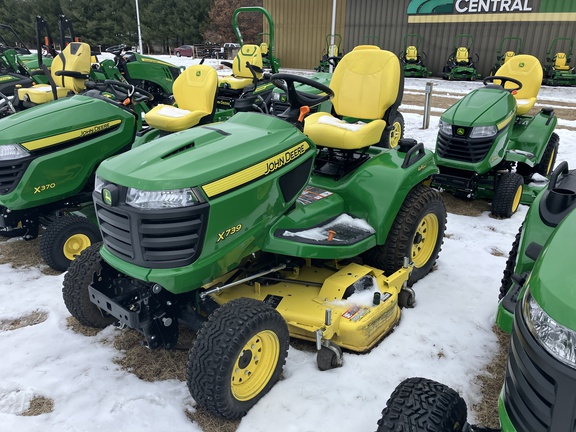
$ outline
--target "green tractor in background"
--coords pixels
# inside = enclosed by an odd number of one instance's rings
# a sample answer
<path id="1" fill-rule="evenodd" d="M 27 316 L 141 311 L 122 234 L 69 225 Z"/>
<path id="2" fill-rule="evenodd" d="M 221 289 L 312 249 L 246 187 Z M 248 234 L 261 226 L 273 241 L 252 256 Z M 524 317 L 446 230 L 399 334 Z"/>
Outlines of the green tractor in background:
<path id="1" fill-rule="evenodd" d="M 558 37 L 553 40 L 547 51 L 546 60 L 546 64 L 543 69 L 543 84 L 554 86 L 570 86 L 576 84 L 576 73 L 570 63 L 572 59 L 574 41 L 572 38 Z M 563 52 L 558 52 L 556 46 L 564 42 L 564 48 L 568 48 Z"/>
<path id="2" fill-rule="evenodd" d="M 408 34 L 404 36 L 404 49 L 399 55 L 400 60 L 403 67 L 405 77 L 428 77 L 432 75 L 432 71 L 429 71 L 425 65 L 426 53 L 420 49 L 422 38 L 420 34 Z"/>
<path id="3" fill-rule="evenodd" d="M 534 115 L 529 114 L 536 101 L 542 78 L 541 65 L 535 57 L 527 55 L 518 55 L 513 57 L 498 70 L 496 75 L 484 79 L 485 86 L 473 91 L 443 113 L 440 119 L 436 148 L 436 160 L 440 173 L 432 177 L 433 186 L 453 192 L 456 196 L 469 199 L 484 198 L 492 200 L 491 212 L 494 216 L 507 218 L 515 213 L 520 203 L 530 204 L 543 185 L 537 184 L 535 175 L 547 177 L 553 169 L 559 144 L 559 136 L 553 132 L 558 121 L 552 108 L 544 108 Z"/>
<path id="4" fill-rule="evenodd" d="M 459 34 L 454 37 L 454 50 L 449 56 L 443 69 L 442 76 L 444 80 L 475 80 L 480 78 L 481 76 L 476 69 L 476 64 L 479 60 L 478 54 L 473 53 L 472 49 L 474 41 L 473 36 L 468 34 Z"/>
<path id="5" fill-rule="evenodd" d="M 573 287 L 576 271 L 572 266 L 566 264 L 566 258 L 572 253 L 576 227 L 576 170 L 569 171 L 567 162 L 562 162 L 552 173 L 548 187 L 539 194 L 529 210 L 510 251 L 500 291 L 497 321 L 498 326 L 512 335 L 505 379 L 498 403 L 500 429 L 496 430 L 468 424 L 466 404 L 456 391 L 440 383 L 424 378 L 410 378 L 399 384 L 389 399 L 380 419 L 378 432 L 394 430 L 412 430 L 410 421 L 417 422 L 421 430 L 460 432 L 498 432 L 559 431 L 571 430 L 576 420 L 576 406 L 573 395 L 576 382 L 576 300 Z"/>
<path id="6" fill-rule="evenodd" d="M 425 185 L 436 171 L 432 154 L 420 144 L 407 139 L 394 150 L 379 146 L 402 98 L 401 64 L 394 53 L 373 47 L 348 52 L 341 60 L 328 87 L 299 75 L 275 74 L 270 80 L 287 92 L 291 107 L 279 117 L 241 111 L 225 122 L 197 127 L 141 146 L 103 162 L 98 169 L 93 198 L 104 245 L 92 245 L 73 262 L 64 279 L 63 296 L 68 310 L 81 324 L 101 328 L 118 321 L 140 332 L 149 348 L 174 348 L 178 343 L 180 324 L 198 331 L 187 361 L 187 383 L 194 400 L 211 414 L 230 419 L 242 417 L 279 380 L 287 354 L 289 335 L 316 343 L 318 368 L 325 370 L 343 365 L 343 348 L 359 352 L 368 351 L 397 325 L 401 307 L 414 306 L 414 291 L 409 287 L 432 270 L 442 243 L 447 215 L 439 192 Z M 305 115 L 313 107 L 332 97 L 333 113 L 321 112 Z M 296 90 L 296 83 L 317 88 L 316 94 L 305 94 Z M 363 101 L 362 105 L 349 103 L 351 96 Z M 303 133 L 294 125 L 304 120 Z M 370 87 L 362 86 L 362 78 L 373 83 Z M 363 124 L 346 120 L 364 118 Z"/>
<path id="7" fill-rule="evenodd" d="M 505 37 L 501 40 L 496 56 L 496 61 L 490 72 L 490 76 L 495 75 L 499 68 L 506 62 L 515 55 L 522 54 L 522 39 L 519 37 Z M 503 49 L 506 45 L 506 50 Z"/>
<path id="8" fill-rule="evenodd" d="M 325 73 L 330 72 L 330 67 L 332 67 L 332 72 L 344 54 L 342 46 L 342 36 L 339 34 L 328 34 L 326 37 L 326 44 L 324 49 L 322 55 L 319 65 L 314 68 L 314 70 L 321 73 Z"/>

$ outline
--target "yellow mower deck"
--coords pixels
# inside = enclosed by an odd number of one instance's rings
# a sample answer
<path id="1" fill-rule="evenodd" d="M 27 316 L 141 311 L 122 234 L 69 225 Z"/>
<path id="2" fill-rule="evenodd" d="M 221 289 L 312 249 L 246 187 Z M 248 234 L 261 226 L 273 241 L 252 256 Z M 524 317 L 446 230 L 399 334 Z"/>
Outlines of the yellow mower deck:
<path id="1" fill-rule="evenodd" d="M 240 297 L 252 298 L 271 304 L 285 319 L 292 337 L 317 342 L 317 334 L 324 340 L 328 340 L 343 348 L 359 352 L 368 351 L 395 327 L 400 318 L 400 308 L 398 304 L 398 295 L 410 275 L 411 267 L 403 268 L 386 278 L 380 269 L 353 263 L 336 270 L 308 265 L 299 268 L 292 274 L 283 276 L 296 282 L 284 281 L 266 285 L 259 283 L 236 285 L 234 289 L 222 291 L 212 296 L 217 303 L 223 304 Z M 349 287 L 365 276 L 372 276 L 377 283 L 377 290 L 380 294 L 380 302 L 376 305 L 366 299 L 370 296 L 360 293 L 362 301 L 357 303 L 358 295 L 353 295 L 344 300 L 345 293 Z M 326 310 L 331 309 L 331 322 L 326 323 Z"/>

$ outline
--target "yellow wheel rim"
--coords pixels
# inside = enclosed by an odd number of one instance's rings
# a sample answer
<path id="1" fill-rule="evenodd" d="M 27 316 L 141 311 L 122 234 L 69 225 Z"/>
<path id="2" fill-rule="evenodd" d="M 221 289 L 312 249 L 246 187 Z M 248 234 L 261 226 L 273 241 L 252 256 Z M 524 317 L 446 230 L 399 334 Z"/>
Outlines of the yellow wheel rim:
<path id="1" fill-rule="evenodd" d="M 279 359 L 280 347 L 280 343 L 276 333 L 266 330 L 258 333 L 250 339 L 243 348 L 235 363 L 231 378 L 231 387 L 233 396 L 240 401 L 247 401 L 254 398 L 265 388 L 273 374 Z"/>
<path id="2" fill-rule="evenodd" d="M 513 200 L 512 209 L 512 213 L 516 212 L 517 209 L 520 203 L 521 198 L 523 190 L 523 188 L 521 184 L 517 189 Z"/>
<path id="3" fill-rule="evenodd" d="M 391 129 L 389 140 L 389 144 L 390 148 L 394 148 L 398 145 L 399 141 L 401 138 L 402 128 L 400 122 L 395 121 L 392 126 L 393 126 L 392 131 Z"/>
<path id="4" fill-rule="evenodd" d="M 431 258 L 437 244 L 439 232 L 439 222 L 437 216 L 431 213 L 423 217 L 418 226 L 414 237 L 412 249 L 412 261 L 417 268 L 423 267 Z"/>
<path id="5" fill-rule="evenodd" d="M 546 174 L 547 175 L 549 175 L 552 169 L 552 165 L 554 160 L 555 150 L 554 148 L 551 154 L 549 162 L 547 167 Z"/>
<path id="6" fill-rule="evenodd" d="M 83 234 L 76 234 L 69 237 L 66 241 L 63 247 L 63 252 L 66 258 L 71 261 L 75 259 L 83 250 L 87 248 L 91 245 L 91 241 L 89 237 Z"/>

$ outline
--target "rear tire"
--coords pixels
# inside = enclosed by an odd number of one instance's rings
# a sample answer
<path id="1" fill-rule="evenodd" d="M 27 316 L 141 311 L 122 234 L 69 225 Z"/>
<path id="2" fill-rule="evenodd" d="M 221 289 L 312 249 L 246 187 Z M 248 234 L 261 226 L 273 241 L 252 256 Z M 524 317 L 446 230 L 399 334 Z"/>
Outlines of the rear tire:
<path id="1" fill-rule="evenodd" d="M 491 211 L 494 216 L 504 218 L 510 218 L 517 210 L 522 196 L 524 181 L 522 176 L 516 173 L 504 173 L 501 176 L 497 184 L 492 203 L 492 207 Z"/>
<path id="2" fill-rule="evenodd" d="M 214 312 L 200 330 L 189 353 L 187 365 L 187 382 L 190 393 L 196 402 L 212 414 L 227 419 L 236 419 L 245 415 L 272 387 L 279 379 L 286 359 L 289 343 L 289 334 L 287 325 L 280 313 L 263 302 L 247 298 L 239 298 L 224 305 Z"/>
<path id="3" fill-rule="evenodd" d="M 395 117 L 392 123 L 392 129 L 389 134 L 384 141 L 384 148 L 394 148 L 398 146 L 399 141 L 403 138 L 405 126 L 404 119 L 401 113 L 397 112 Z"/>
<path id="4" fill-rule="evenodd" d="M 383 270 L 386 275 L 390 275 L 401 268 L 404 263 L 404 258 L 408 257 L 415 264 L 408 282 L 410 286 L 419 280 L 430 272 L 439 254 L 443 240 L 446 223 L 446 209 L 440 193 L 435 189 L 419 184 L 409 192 L 397 215 L 384 244 L 376 246 L 363 255 L 364 259 L 367 264 Z"/>
<path id="5" fill-rule="evenodd" d="M 100 256 L 99 251 L 102 243 L 95 243 L 83 251 L 78 258 L 73 261 L 64 277 L 62 293 L 65 304 L 72 316 L 85 326 L 96 328 L 103 328 L 117 321 L 115 318 L 103 312 L 95 304 L 91 302 L 89 297 L 88 286 L 92 283 L 93 275 L 101 271 Z"/>
<path id="6" fill-rule="evenodd" d="M 416 431 L 439 432 L 461 432 L 466 422 L 467 410 L 465 401 L 460 397 L 456 391 L 443 384 L 424 378 L 409 378 L 400 383 L 389 398 L 379 420 L 377 432 L 411 432 Z"/>
<path id="7" fill-rule="evenodd" d="M 81 252 L 92 244 L 101 241 L 101 236 L 98 227 L 92 223 L 89 219 L 79 216 L 66 216 L 58 218 L 46 228 L 45 232 L 40 238 L 40 253 L 43 260 L 52 268 L 58 271 L 66 271 L 71 263 Z"/>

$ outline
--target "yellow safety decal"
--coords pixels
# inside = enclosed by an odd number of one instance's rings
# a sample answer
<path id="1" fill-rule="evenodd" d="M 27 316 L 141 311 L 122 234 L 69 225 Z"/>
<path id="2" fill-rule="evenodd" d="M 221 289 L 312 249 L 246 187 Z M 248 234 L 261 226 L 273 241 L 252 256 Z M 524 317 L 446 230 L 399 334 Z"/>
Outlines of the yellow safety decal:
<path id="1" fill-rule="evenodd" d="M 515 116 L 515 114 L 513 111 L 508 117 L 501 122 L 502 123 L 497 124 L 497 128 L 499 132 L 501 130 L 505 127 L 506 127 Z"/>
<path id="2" fill-rule="evenodd" d="M 10 81 L 17 80 L 18 80 L 18 78 L 11 76 L 4 76 L 0 77 L 0 82 Z"/>
<path id="3" fill-rule="evenodd" d="M 254 91 L 256 93 L 266 90 L 270 88 L 275 87 L 274 84 L 269 83 L 267 84 L 261 85 L 257 87 L 256 88 Z"/>
<path id="4" fill-rule="evenodd" d="M 212 197 L 267 175 L 295 160 L 304 154 L 310 147 L 306 140 L 295 146 L 266 160 L 233 174 L 203 186 L 202 187 L 208 197 Z"/>
<path id="5" fill-rule="evenodd" d="M 36 150 L 79 138 L 80 138 L 112 128 L 121 123 L 120 119 L 98 124 L 68 132 L 32 141 L 21 143 L 23 147 L 31 151 Z"/>

